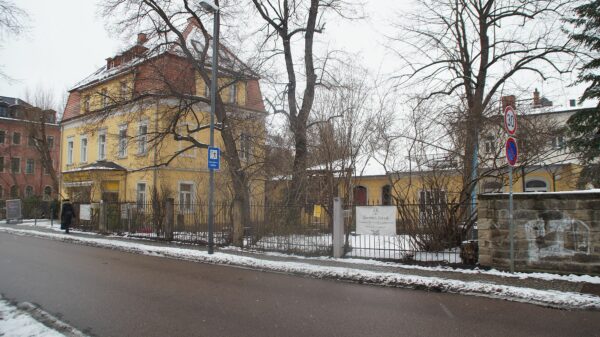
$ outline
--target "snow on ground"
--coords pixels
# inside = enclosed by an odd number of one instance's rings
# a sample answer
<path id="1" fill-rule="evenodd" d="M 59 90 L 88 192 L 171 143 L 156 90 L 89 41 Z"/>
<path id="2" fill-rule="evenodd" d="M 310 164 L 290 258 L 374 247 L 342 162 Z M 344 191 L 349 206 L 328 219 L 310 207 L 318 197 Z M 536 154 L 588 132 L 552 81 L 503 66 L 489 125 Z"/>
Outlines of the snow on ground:
<path id="1" fill-rule="evenodd" d="M 600 297 L 586 294 L 548 290 L 542 290 L 486 283 L 476 281 L 470 282 L 432 277 L 427 277 L 386 272 L 377 272 L 341 267 L 323 266 L 300 262 L 280 261 L 271 261 L 250 257 L 217 252 L 211 256 L 205 251 L 173 247 L 147 245 L 135 242 L 120 241 L 98 238 L 88 238 L 29 230 L 1 227 L 0 231 L 23 235 L 29 235 L 85 244 L 93 246 L 111 248 L 129 252 L 155 256 L 167 257 L 214 264 L 223 264 L 247 268 L 305 275 L 317 278 L 326 278 L 397 287 L 420 288 L 511 300 L 521 302 L 525 302 L 555 307 L 577 309 L 600 309 Z"/>
<path id="2" fill-rule="evenodd" d="M 64 335 L 44 325 L 36 320 L 28 314 L 20 310 L 0 297 L 0 336 L 7 337 L 20 337 L 24 336 L 35 337 L 60 337 Z"/>

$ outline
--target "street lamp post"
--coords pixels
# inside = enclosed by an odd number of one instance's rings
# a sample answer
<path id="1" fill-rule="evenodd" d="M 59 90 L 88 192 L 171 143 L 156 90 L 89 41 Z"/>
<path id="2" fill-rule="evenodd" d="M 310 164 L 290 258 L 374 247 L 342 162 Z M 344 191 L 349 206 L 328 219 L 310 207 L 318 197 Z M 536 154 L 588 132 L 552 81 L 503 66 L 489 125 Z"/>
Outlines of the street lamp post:
<path id="1" fill-rule="evenodd" d="M 213 37 L 211 70 L 211 88 L 210 92 L 211 96 L 210 127 L 210 148 L 214 147 L 214 120 L 216 109 L 217 81 L 218 55 L 219 23 L 219 7 L 209 0 L 204 0 L 199 2 L 203 8 L 214 15 L 213 26 Z M 209 168 L 209 190 L 208 201 L 209 205 L 208 216 L 208 254 L 214 254 L 214 169 Z"/>

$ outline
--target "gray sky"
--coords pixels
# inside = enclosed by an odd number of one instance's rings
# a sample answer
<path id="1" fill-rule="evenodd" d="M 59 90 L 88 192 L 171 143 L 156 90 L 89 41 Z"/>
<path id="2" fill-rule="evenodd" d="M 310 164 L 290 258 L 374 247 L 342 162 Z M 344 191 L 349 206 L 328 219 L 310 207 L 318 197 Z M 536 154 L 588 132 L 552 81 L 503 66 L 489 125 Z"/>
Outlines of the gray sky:
<path id="1" fill-rule="evenodd" d="M 28 24 L 30 28 L 26 34 L 17 38 L 6 38 L 2 43 L 0 54 L 0 62 L 5 73 L 16 80 L 11 83 L 0 81 L 0 95 L 24 98 L 26 89 L 34 90 L 39 86 L 52 91 L 58 100 L 74 84 L 88 75 L 104 64 L 106 58 L 113 55 L 122 44 L 118 37 L 111 37 L 105 28 L 104 21 L 97 13 L 96 1 L 86 0 L 54 0 L 50 1 L 30 0 L 17 0 L 18 5 L 26 11 L 30 17 Z M 396 17 L 394 14 L 410 6 L 408 1 L 376 0 L 366 2 L 366 9 L 369 19 L 358 22 L 344 22 L 328 25 L 326 30 L 332 46 L 341 47 L 353 53 L 359 53 L 366 65 L 375 72 L 381 69 L 384 71 L 394 69 L 394 58 L 385 55 L 384 40 L 382 33 L 386 32 L 387 22 Z M 546 93 L 558 104 L 566 104 L 568 98 L 576 98 L 581 92 L 582 88 L 568 88 L 569 78 L 561 83 L 527 83 L 539 88 L 542 94 Z"/>

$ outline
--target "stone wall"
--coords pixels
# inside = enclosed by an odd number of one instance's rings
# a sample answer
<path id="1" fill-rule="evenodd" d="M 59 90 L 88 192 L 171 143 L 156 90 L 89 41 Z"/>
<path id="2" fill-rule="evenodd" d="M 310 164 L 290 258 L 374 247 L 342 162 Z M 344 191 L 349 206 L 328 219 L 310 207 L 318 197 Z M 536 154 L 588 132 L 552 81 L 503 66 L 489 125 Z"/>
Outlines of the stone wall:
<path id="1" fill-rule="evenodd" d="M 515 271 L 545 271 L 565 273 L 584 273 L 600 275 L 600 190 L 551 193 L 513 193 L 514 206 L 515 250 Z M 480 265 L 503 269 L 510 269 L 510 255 L 508 194 L 485 194 L 479 196 L 478 219 L 479 261 Z"/>

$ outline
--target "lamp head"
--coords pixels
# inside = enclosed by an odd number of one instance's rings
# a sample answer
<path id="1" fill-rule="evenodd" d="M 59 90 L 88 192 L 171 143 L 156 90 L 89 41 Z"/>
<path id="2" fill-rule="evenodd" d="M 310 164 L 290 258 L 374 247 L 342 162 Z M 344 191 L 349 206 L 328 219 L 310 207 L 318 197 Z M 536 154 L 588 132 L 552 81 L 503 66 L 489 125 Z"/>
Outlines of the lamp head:
<path id="1" fill-rule="evenodd" d="M 209 0 L 203 0 L 198 4 L 205 10 L 209 12 L 215 12 L 219 10 L 219 7 L 215 5 L 213 1 Z"/>

